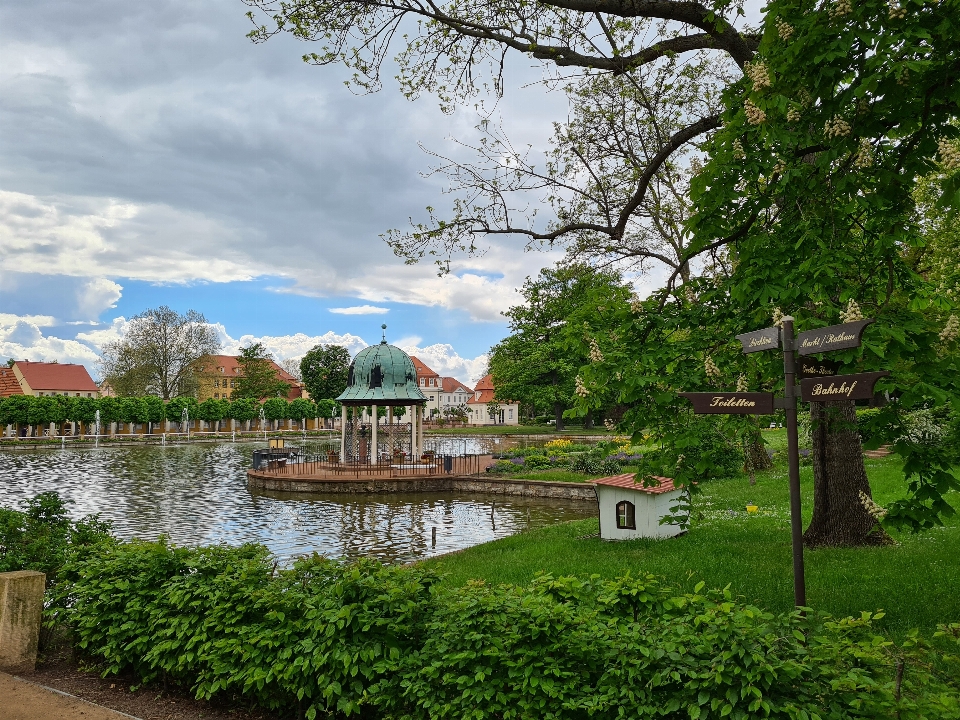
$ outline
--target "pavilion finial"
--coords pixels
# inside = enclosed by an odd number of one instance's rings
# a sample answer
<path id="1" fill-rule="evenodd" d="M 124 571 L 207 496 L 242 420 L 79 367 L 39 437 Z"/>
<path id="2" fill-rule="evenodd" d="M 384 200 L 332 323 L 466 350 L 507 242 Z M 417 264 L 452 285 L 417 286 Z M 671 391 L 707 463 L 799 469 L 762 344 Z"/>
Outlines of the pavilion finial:
<path id="1" fill-rule="evenodd" d="M 382 344 L 386 344 L 385 331 L 387 327 L 386 323 L 381 325 L 381 326 L 383 333 L 382 340 Z"/>

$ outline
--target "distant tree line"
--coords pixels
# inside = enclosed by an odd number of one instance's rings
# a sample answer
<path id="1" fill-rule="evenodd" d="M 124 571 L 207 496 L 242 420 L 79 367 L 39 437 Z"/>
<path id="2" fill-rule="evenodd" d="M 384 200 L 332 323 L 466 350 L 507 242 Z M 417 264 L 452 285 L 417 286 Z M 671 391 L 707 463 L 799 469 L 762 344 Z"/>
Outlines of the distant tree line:
<path id="1" fill-rule="evenodd" d="M 218 429 L 223 421 L 232 419 L 241 422 L 259 420 L 261 407 L 265 419 L 270 421 L 293 419 L 301 422 L 309 418 L 334 418 L 340 410 L 337 402 L 331 399 L 312 400 L 300 397 L 292 401 L 279 397 L 270 398 L 262 403 L 249 398 L 239 398 L 232 400 L 210 399 L 200 402 L 191 397 L 176 397 L 166 403 L 157 396 L 87 398 L 83 397 L 15 395 L 0 399 L 0 426 L 14 425 L 18 430 L 23 427 L 56 425 L 59 435 L 65 422 L 81 423 L 89 434 L 99 412 L 101 428 L 115 423 L 148 425 L 148 433 L 165 420 L 180 423 L 184 418 L 184 409 L 189 419 L 215 424 Z"/>

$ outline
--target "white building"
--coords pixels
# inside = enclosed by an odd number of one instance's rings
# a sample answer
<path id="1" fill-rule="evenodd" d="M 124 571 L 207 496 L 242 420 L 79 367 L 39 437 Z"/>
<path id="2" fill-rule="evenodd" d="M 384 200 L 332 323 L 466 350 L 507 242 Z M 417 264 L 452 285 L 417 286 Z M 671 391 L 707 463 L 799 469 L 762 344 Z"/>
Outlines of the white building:
<path id="1" fill-rule="evenodd" d="M 468 422 L 472 425 L 493 425 L 497 424 L 510 425 L 519 425 L 519 404 L 514 402 L 500 400 L 496 399 L 492 377 L 489 373 L 478 382 L 471 397 L 467 402 L 468 412 Z"/>
<path id="2" fill-rule="evenodd" d="M 658 476 L 659 485 L 645 488 L 641 482 L 635 482 L 633 473 L 597 479 L 593 481 L 598 500 L 601 540 L 622 540 L 640 538 L 653 538 L 662 539 L 676 536 L 683 531 L 679 524 L 659 524 L 664 516 L 677 514 L 670 508 L 676 508 L 685 490 L 675 487 L 672 479 Z"/>

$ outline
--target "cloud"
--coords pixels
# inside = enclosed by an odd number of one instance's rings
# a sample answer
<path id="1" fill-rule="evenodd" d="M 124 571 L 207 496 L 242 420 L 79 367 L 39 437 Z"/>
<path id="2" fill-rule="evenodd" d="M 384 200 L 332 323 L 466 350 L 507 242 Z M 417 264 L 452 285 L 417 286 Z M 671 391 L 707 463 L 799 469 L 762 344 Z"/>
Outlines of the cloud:
<path id="1" fill-rule="evenodd" d="M 0 329 L 11 327 L 22 321 L 27 322 L 39 327 L 50 326 L 56 323 L 55 319 L 51 316 L 43 315 L 28 315 L 24 316 L 8 313 L 0 313 Z"/>
<path id="2" fill-rule="evenodd" d="M 352 315 L 385 314 L 389 312 L 389 308 L 380 307 L 369 305 L 363 305 L 359 306 L 334 308 L 329 308 L 329 312 L 337 314 Z"/>
<path id="3" fill-rule="evenodd" d="M 459 355 L 450 344 L 439 343 L 424 347 L 419 347 L 415 345 L 398 345 L 406 352 L 417 357 L 429 367 L 442 376 L 454 377 L 473 386 L 487 373 L 487 369 L 489 357 L 486 352 L 474 358 L 464 358 Z"/>
<path id="4" fill-rule="evenodd" d="M 350 353 L 354 355 L 368 345 L 361 337 L 347 333 L 341 334 L 329 331 L 322 335 L 309 336 L 303 333 L 280 336 L 257 336 L 246 334 L 237 339 L 232 338 L 221 323 L 212 324 L 219 336 L 224 354 L 233 355 L 238 354 L 240 349 L 254 343 L 261 343 L 277 361 L 293 358 L 299 359 L 309 350 L 318 345 L 339 345 L 347 348 Z"/>
<path id="5" fill-rule="evenodd" d="M 97 353 L 87 345 L 77 341 L 45 336 L 38 325 L 25 319 L 21 319 L 11 325 L 0 326 L 0 358 L 11 358 L 19 360 L 52 361 L 79 363 L 87 366 L 88 370 L 93 370 L 99 357 Z"/>
<path id="6" fill-rule="evenodd" d="M 0 9 L 0 22 L 9 38 L 0 67 L 0 133 L 19 141 L 0 145 L 0 262 L 26 273 L 169 283 L 222 282 L 268 276 L 291 280 L 292 292 L 329 297 L 355 297 L 372 305 L 389 301 L 466 311 L 474 321 L 497 321 L 523 279 L 558 256 L 525 253 L 522 240 L 492 240 L 485 256 L 452 266 L 453 274 L 439 279 L 432 264 L 403 266 L 379 235 L 423 216 L 424 206 L 443 206 L 442 183 L 419 173 L 430 163 L 417 143 L 442 150 L 446 135 L 470 139 L 475 121 L 473 111 L 444 116 L 430 98 L 411 104 L 392 86 L 375 95 L 359 97 L 342 88 L 342 68 L 314 68 L 300 62 L 301 46 L 286 36 L 256 47 L 246 39 L 247 21 L 231 0 L 183 5 L 172 0 L 144 3 L 103 0 L 84 13 L 65 12 L 61 0 L 36 0 L 22 7 Z M 544 144 L 552 119 L 566 111 L 562 95 L 529 90 L 509 92 L 501 107 L 516 109 L 516 140 Z M 72 300 L 80 309 L 49 314 L 74 322 L 115 302 L 107 285 Z"/>

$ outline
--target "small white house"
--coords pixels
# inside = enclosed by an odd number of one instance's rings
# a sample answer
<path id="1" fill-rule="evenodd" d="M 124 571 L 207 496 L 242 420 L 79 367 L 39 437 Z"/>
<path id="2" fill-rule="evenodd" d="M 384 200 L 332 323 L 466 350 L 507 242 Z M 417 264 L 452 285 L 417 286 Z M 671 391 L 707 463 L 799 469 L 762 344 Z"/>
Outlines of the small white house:
<path id="1" fill-rule="evenodd" d="M 640 482 L 635 482 L 633 473 L 597 479 L 593 481 L 598 500 L 600 524 L 600 538 L 608 540 L 620 540 L 640 538 L 668 538 L 681 534 L 682 528 L 675 524 L 659 524 L 664 516 L 675 514 L 671 509 L 677 506 L 683 494 L 683 489 L 675 487 L 672 479 L 658 476 L 659 486 L 646 487 Z"/>

